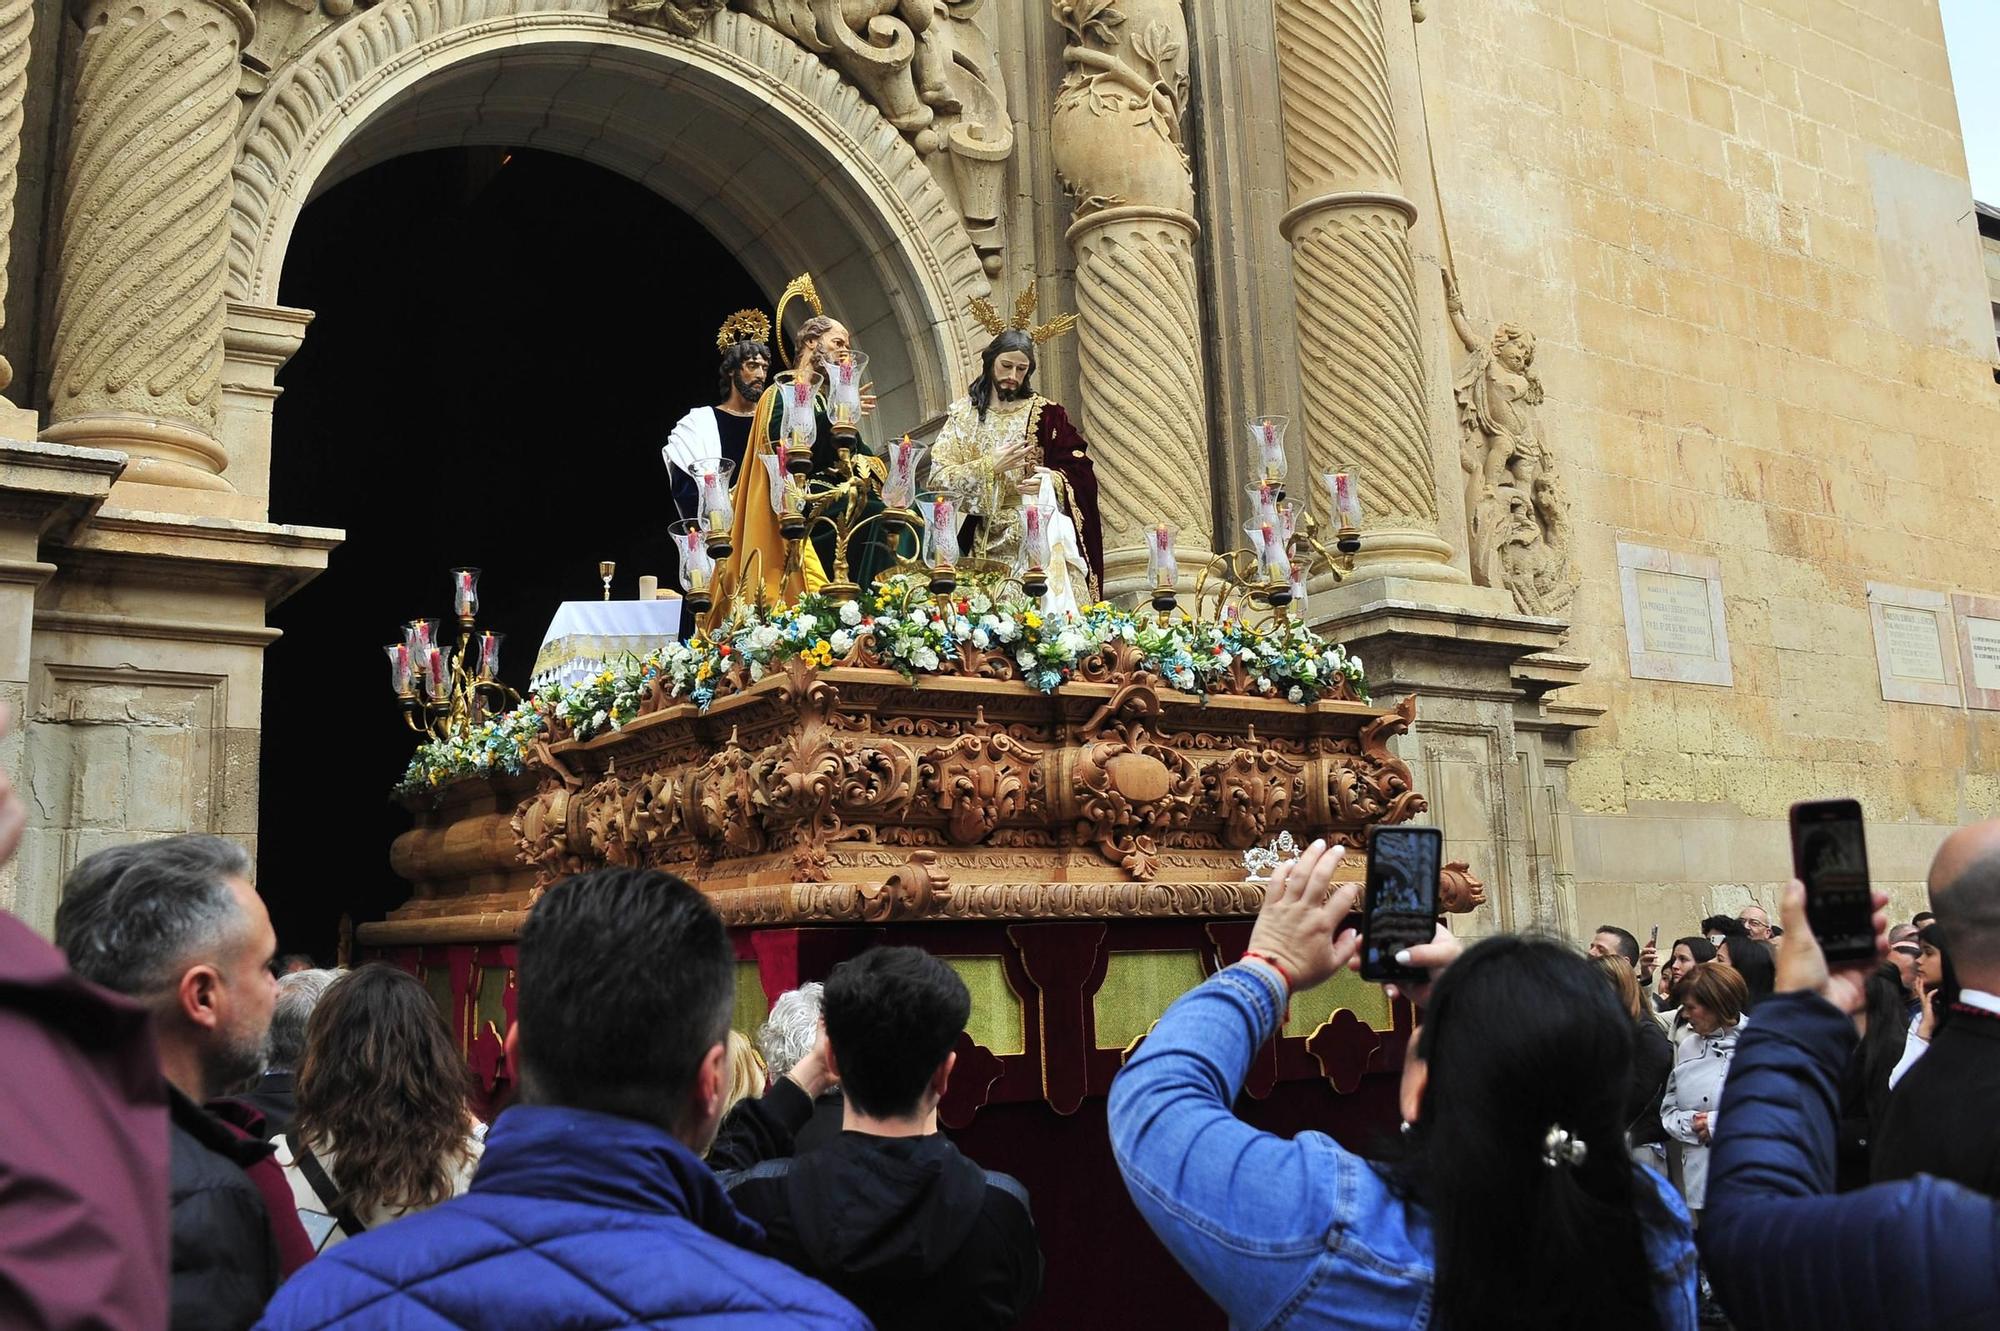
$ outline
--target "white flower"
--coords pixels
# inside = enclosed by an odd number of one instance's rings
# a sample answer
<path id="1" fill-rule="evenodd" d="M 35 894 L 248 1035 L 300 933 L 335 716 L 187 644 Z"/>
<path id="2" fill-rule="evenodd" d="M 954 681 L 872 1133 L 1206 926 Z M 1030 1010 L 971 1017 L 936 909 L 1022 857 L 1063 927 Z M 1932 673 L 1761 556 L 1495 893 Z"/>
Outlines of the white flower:
<path id="1" fill-rule="evenodd" d="M 850 627 L 858 626 L 863 618 L 860 604 L 852 599 L 842 603 L 839 612 L 842 623 Z"/>
<path id="2" fill-rule="evenodd" d="M 1319 667 L 1313 662 L 1309 660 L 1300 663 L 1297 673 L 1301 679 L 1310 682 L 1316 681 Z"/>
<path id="3" fill-rule="evenodd" d="M 608 714 L 603 709 L 599 709 L 589 718 L 589 725 L 595 727 L 604 725 L 608 719 Z"/>
<path id="4" fill-rule="evenodd" d="M 1302 702 L 1304 697 L 1303 690 L 1298 686 L 1294 685 L 1287 692 L 1287 700 L 1295 704 Z"/>
<path id="5" fill-rule="evenodd" d="M 989 596 L 982 591 L 974 590 L 968 599 L 968 606 L 973 614 L 985 614 L 992 609 L 992 602 Z"/>
<path id="6" fill-rule="evenodd" d="M 1015 657 L 1017 664 L 1024 669 L 1032 668 L 1035 663 L 1034 653 L 1025 646 L 1017 650 Z"/>
<path id="7" fill-rule="evenodd" d="M 780 629 L 772 625 L 762 625 L 750 632 L 748 645 L 753 652 L 768 652 L 778 644 L 783 635 Z"/>
<path id="8" fill-rule="evenodd" d="M 1072 628 L 1066 628 L 1057 636 L 1057 646 L 1065 655 L 1074 657 L 1083 654 L 1091 645 L 1086 637 Z"/>
<path id="9" fill-rule="evenodd" d="M 1346 664 L 1354 673 L 1359 674 L 1363 673 L 1363 668 L 1361 659 L 1357 656 L 1349 656 L 1346 659 Z"/>
<path id="10" fill-rule="evenodd" d="M 855 639 L 853 634 L 845 629 L 834 631 L 829 640 L 832 651 L 835 655 L 844 656 L 853 648 Z"/>
<path id="11" fill-rule="evenodd" d="M 911 661 L 916 668 L 924 670 L 934 670 L 940 665 L 940 659 L 938 653 L 927 645 L 917 649 L 912 655 Z"/>
<path id="12" fill-rule="evenodd" d="M 976 648 L 984 650 L 990 647 L 992 642 L 991 635 L 985 627 L 974 628 L 971 639 Z"/>
<path id="13" fill-rule="evenodd" d="M 765 668 L 762 662 L 753 659 L 749 667 L 748 678 L 753 682 L 761 680 L 765 673 Z"/>
<path id="14" fill-rule="evenodd" d="M 796 632 L 809 637 L 817 634 L 817 620 L 815 616 L 809 614 L 799 615 L 795 622 Z"/>

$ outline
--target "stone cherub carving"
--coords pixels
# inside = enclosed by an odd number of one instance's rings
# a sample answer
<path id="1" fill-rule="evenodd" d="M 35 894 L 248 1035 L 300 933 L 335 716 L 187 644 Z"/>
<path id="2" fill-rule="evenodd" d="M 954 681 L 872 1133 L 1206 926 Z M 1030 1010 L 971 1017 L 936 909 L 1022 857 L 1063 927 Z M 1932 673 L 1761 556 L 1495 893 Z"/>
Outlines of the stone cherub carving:
<path id="1" fill-rule="evenodd" d="M 1560 472 L 1543 436 L 1538 409 L 1544 397 L 1541 383 L 1534 371 L 1535 335 L 1513 322 L 1497 324 L 1489 337 L 1481 338 L 1466 319 L 1455 279 L 1448 273 L 1444 276 L 1450 320 L 1469 356 L 1454 379 L 1460 424 L 1471 571 L 1476 584 L 1507 588 L 1522 613 L 1557 617 L 1567 613 L 1575 588 L 1569 503 Z"/>

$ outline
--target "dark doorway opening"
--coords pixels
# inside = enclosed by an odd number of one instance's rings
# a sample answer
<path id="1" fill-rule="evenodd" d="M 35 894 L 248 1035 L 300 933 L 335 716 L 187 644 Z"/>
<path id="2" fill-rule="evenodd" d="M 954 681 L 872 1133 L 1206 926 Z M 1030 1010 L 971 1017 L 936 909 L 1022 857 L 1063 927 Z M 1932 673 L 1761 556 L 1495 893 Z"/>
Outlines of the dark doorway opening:
<path id="1" fill-rule="evenodd" d="M 272 458 L 271 520 L 345 528 L 347 536 L 323 576 L 272 612 L 281 637 L 266 653 L 258 873 L 284 951 L 307 951 L 331 965 L 340 919 L 375 920 L 409 893 L 388 867 L 388 847 L 411 819 L 389 796 L 417 741 L 398 717 L 381 649 L 409 617 L 450 615 L 448 569 L 461 563 L 483 568 L 481 626 L 506 633 L 505 679 L 524 693 L 536 650 L 559 601 L 599 596 L 598 560 L 617 560 L 616 595 L 631 597 L 641 573 L 672 579 L 671 502 L 659 450 L 682 411 L 716 399 L 714 332 L 728 312 L 769 300 L 701 224 L 637 183 L 579 159 L 529 150 L 455 149 L 398 157 L 337 184 L 304 210 L 286 257 L 280 303 L 317 311 L 303 347 L 282 373 Z"/>

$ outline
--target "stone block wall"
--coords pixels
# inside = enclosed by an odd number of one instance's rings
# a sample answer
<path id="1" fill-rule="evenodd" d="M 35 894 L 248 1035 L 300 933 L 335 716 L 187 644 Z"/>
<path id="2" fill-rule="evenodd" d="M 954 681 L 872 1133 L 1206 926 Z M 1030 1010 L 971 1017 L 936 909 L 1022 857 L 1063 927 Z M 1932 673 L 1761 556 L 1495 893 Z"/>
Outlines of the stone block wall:
<path id="1" fill-rule="evenodd" d="M 1867 582 L 2000 595 L 2000 490 L 1980 480 L 2000 470 L 2000 401 L 1992 318 L 1935 0 L 1503 0 L 1433 6 L 1419 32 L 1429 121 L 1451 251 L 1475 323 L 1514 320 L 1536 331 L 1547 437 L 1571 481 L 1581 578 L 1570 649 L 1594 663 L 1583 684 L 1559 696 L 1609 708 L 1568 767 L 1568 838 L 1579 922 L 1689 930 L 1702 913 L 1773 899 L 1789 868 L 1783 819 L 1793 799 L 1853 793 L 1867 810 L 1872 864 L 1905 916 L 1919 904 L 1927 859 L 1951 825 L 2000 813 L 2000 713 L 1882 701 L 1868 615 Z M 1615 549 L 1620 539 L 1720 560 L 1736 682 L 1727 688 L 1631 679 Z"/>

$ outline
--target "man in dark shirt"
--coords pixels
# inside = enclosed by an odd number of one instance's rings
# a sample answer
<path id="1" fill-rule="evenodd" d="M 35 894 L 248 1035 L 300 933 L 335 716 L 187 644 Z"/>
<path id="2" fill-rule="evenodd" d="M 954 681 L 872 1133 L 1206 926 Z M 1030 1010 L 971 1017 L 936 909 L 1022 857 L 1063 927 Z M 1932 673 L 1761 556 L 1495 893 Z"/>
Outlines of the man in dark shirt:
<path id="1" fill-rule="evenodd" d="M 1026 1191 L 1016 1180 L 980 1169 L 937 1130 L 937 1110 L 956 1057 L 952 1050 L 970 1012 L 969 993 L 952 969 L 918 948 L 876 948 L 837 966 L 824 987 L 825 1038 L 760 1101 L 745 1102 L 725 1124 L 709 1157 L 740 1211 L 765 1226 L 771 1253 L 847 1296 L 885 1331 L 906 1327 L 999 1328 L 1017 1324 L 1041 1289 L 1043 1266 Z M 843 1131 L 836 1140 L 807 1155 L 793 1155 L 791 1136 L 811 1118 L 813 1096 L 836 1079 L 844 1097 Z"/>
<path id="2" fill-rule="evenodd" d="M 1872 1177 L 1877 1183 L 1928 1174 L 1965 1185 L 1991 1196 L 2000 1196 L 2000 1123 L 1993 1111 L 2000 1102 L 2000 818 L 1961 828 L 1946 839 L 1930 867 L 1928 886 L 1959 987 L 1958 998 L 1929 1048 L 1895 1086 L 1876 1130 L 1871 1159 Z"/>

